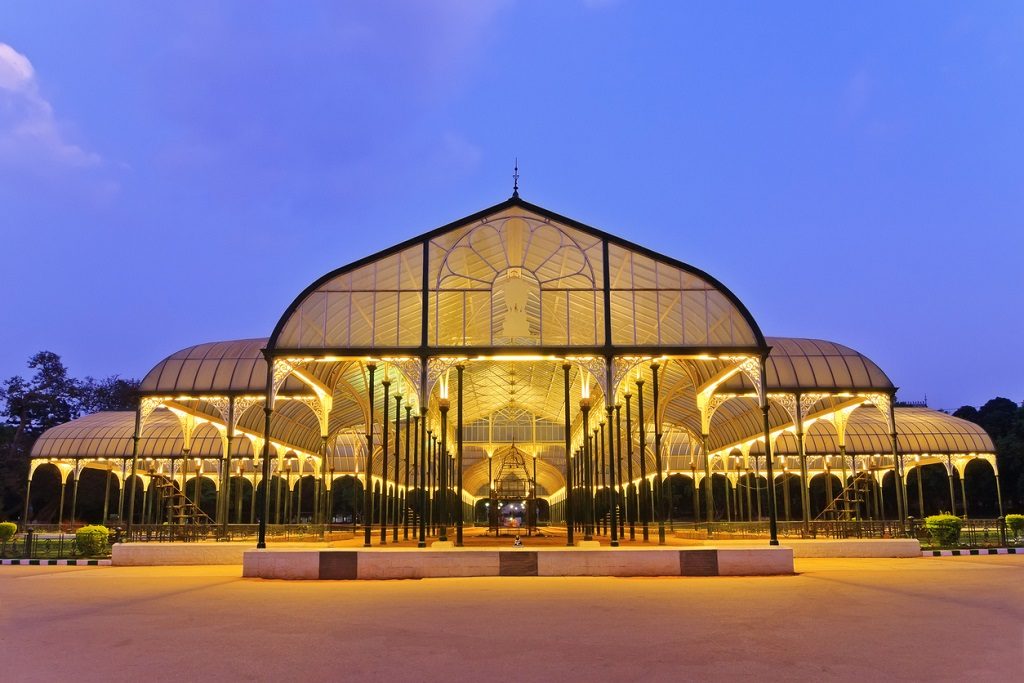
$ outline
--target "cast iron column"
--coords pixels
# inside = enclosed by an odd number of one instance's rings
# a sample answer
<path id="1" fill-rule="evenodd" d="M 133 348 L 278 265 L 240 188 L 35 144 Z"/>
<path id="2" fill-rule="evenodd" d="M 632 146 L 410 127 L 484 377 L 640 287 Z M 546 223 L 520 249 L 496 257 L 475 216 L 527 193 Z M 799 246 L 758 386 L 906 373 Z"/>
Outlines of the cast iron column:
<path id="1" fill-rule="evenodd" d="M 389 418 L 389 394 L 390 382 L 386 373 L 387 367 L 385 364 L 385 374 L 381 383 L 383 387 L 383 409 L 382 432 L 382 474 L 381 495 L 379 503 L 380 545 L 387 545 L 387 531 L 389 512 L 389 497 L 387 488 L 388 478 Z"/>
<path id="2" fill-rule="evenodd" d="M 407 405 L 405 409 L 406 413 L 405 424 L 405 450 L 404 475 L 405 493 L 403 497 L 404 506 L 403 515 L 403 540 L 409 540 L 409 513 L 411 506 L 409 497 L 413 489 L 410 485 L 410 438 L 411 406 Z M 413 476 L 415 476 L 415 470 L 413 470 Z"/>
<path id="3" fill-rule="evenodd" d="M 657 514 L 659 545 L 666 545 L 665 516 L 665 502 L 666 498 L 664 490 L 663 469 L 661 450 L 661 423 L 659 415 L 659 389 L 658 376 L 659 364 L 655 362 L 651 364 L 652 376 L 652 396 L 655 432 L 655 462 L 657 470 L 656 479 L 657 501 Z"/>
<path id="4" fill-rule="evenodd" d="M 126 524 L 126 533 L 130 541 L 131 538 L 131 528 L 134 521 L 134 516 L 137 482 L 137 471 L 138 455 L 141 426 L 141 407 L 136 409 L 132 451 L 131 478 L 132 485 L 129 497 L 129 507 Z M 264 547 L 259 545 L 256 547 Z"/>
<path id="5" fill-rule="evenodd" d="M 624 394 L 626 410 L 627 462 L 627 490 L 625 494 L 626 508 L 626 516 L 629 522 L 629 534 L 630 540 L 635 540 L 636 534 L 637 501 L 636 488 L 633 482 L 633 449 L 631 407 L 631 395 L 627 388 Z"/>
<path id="6" fill-rule="evenodd" d="M 567 546 L 574 546 L 574 525 L 575 517 L 573 507 L 573 491 L 574 483 L 572 457 L 570 453 L 571 445 L 570 391 L 570 364 L 565 362 L 562 366 L 563 371 L 564 405 L 564 434 L 566 491 L 565 508 L 567 535 Z"/>
<path id="7" fill-rule="evenodd" d="M 953 473 L 954 469 L 951 460 L 951 456 L 947 456 L 948 467 L 947 468 L 948 482 L 950 502 L 951 505 L 950 514 L 956 516 L 956 505 L 953 480 Z"/>
<path id="8" fill-rule="evenodd" d="M 615 407 L 609 404 L 606 408 L 607 413 L 608 433 L 608 458 L 609 474 L 608 479 L 609 507 L 611 538 L 611 547 L 619 547 L 618 522 L 616 511 L 617 503 L 615 499 L 615 463 L 614 432 L 612 428 L 612 423 Z"/>
<path id="9" fill-rule="evenodd" d="M 266 529 L 270 511 L 270 493 L 269 489 L 270 469 L 271 427 L 274 397 L 273 374 L 274 359 L 269 353 L 264 353 L 267 368 L 266 385 L 266 392 L 264 410 L 264 428 L 262 448 L 262 483 L 263 483 L 260 520 L 259 518 L 257 549 L 265 548 Z M 184 471 L 186 467 L 187 453 L 183 463 L 182 493 L 184 493 L 185 485 Z M 252 502 L 255 502 L 256 496 L 255 471 L 254 473 Z"/>
<path id="10" fill-rule="evenodd" d="M 605 443 L 605 421 L 599 422 L 599 429 L 595 427 L 595 452 L 599 454 L 596 460 L 599 486 L 605 489 L 606 500 L 610 502 L 607 485 L 605 463 L 606 458 Z M 607 512 L 601 516 L 600 532 L 603 536 L 607 531 L 608 521 Z M 600 438 L 597 437 L 600 433 Z"/>
<path id="11" fill-rule="evenodd" d="M 649 499 L 646 475 L 646 429 L 644 421 L 643 379 L 639 376 L 636 380 L 638 404 L 639 457 L 640 469 L 640 513 L 642 528 L 642 538 L 644 542 L 649 542 Z"/>
<path id="12" fill-rule="evenodd" d="M 394 462 L 394 494 L 392 497 L 392 510 L 393 530 L 392 541 L 397 543 L 398 539 L 399 519 L 399 508 L 400 498 L 399 491 L 400 469 L 400 446 L 401 408 L 402 396 L 396 393 L 394 397 L 395 401 L 395 419 L 394 423 L 395 435 Z"/>
<path id="13" fill-rule="evenodd" d="M 767 491 L 767 502 L 769 518 L 770 545 L 778 545 L 777 532 L 777 520 L 771 442 L 769 407 L 767 395 L 767 386 L 765 366 L 766 358 L 762 358 L 760 364 L 761 404 L 765 442 L 766 474 L 769 484 Z"/>
<path id="14" fill-rule="evenodd" d="M 617 466 L 617 475 L 618 493 L 616 499 L 617 505 L 621 500 L 621 504 L 617 512 L 619 523 L 619 538 L 625 538 L 625 520 L 626 508 L 625 489 L 622 476 L 622 444 L 621 421 L 621 407 L 618 403 L 615 407 L 616 458 Z"/>
<path id="15" fill-rule="evenodd" d="M 456 445 L 457 452 L 456 473 L 457 514 L 456 523 L 456 546 L 463 547 L 464 509 L 462 496 L 463 486 L 463 459 L 464 453 L 463 416 L 464 400 L 463 381 L 464 365 L 456 365 L 458 387 L 457 388 Z"/>
<path id="16" fill-rule="evenodd" d="M 584 541 L 592 541 L 594 530 L 592 485 L 590 456 L 589 425 L 590 399 L 584 398 L 580 401 L 583 423 L 582 432 L 584 445 L 583 464 L 584 468 L 585 514 Z"/>
<path id="17" fill-rule="evenodd" d="M 420 493 L 419 524 L 419 532 L 418 547 L 425 548 L 426 528 L 426 513 L 427 501 L 425 472 L 426 456 L 426 410 L 421 406 L 420 411 L 421 415 L 416 418 L 417 442 L 415 456 L 418 460 L 419 483 Z"/>
<path id="18" fill-rule="evenodd" d="M 366 436 L 367 442 L 367 450 L 364 475 L 365 479 L 363 515 L 364 529 L 364 547 L 372 547 L 372 516 L 373 512 L 372 495 L 372 477 L 373 455 L 373 432 L 375 397 L 375 389 L 374 378 L 376 367 L 373 363 L 367 365 L 368 375 L 368 390 L 369 406 L 368 427 Z"/>
<path id="19" fill-rule="evenodd" d="M 705 512 L 707 523 L 707 535 L 710 539 L 713 533 L 712 526 L 714 519 L 714 506 L 713 477 L 711 471 L 709 447 L 710 434 L 701 434 L 701 447 L 704 464 L 705 500 Z"/>
<path id="20" fill-rule="evenodd" d="M 448 495 L 447 476 L 449 466 L 447 448 L 447 415 L 449 408 L 449 398 L 440 398 L 439 407 L 441 423 L 441 434 L 440 449 L 438 457 L 442 460 L 439 470 L 439 482 L 438 489 L 440 497 L 440 504 L 439 513 L 440 525 L 439 540 L 447 543 L 447 509 Z"/>

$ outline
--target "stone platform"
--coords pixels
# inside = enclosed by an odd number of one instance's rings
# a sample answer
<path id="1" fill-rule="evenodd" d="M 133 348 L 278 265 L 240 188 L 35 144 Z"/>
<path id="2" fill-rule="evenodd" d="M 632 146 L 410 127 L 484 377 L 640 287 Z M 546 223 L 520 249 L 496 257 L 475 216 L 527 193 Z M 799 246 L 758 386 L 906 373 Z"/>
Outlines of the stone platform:
<path id="1" fill-rule="evenodd" d="M 243 561 L 243 576 L 251 578 L 306 580 L 330 579 L 407 579 L 453 577 L 512 576 L 612 576 L 618 577 L 663 576 L 744 576 L 793 574 L 793 549 L 783 547 L 735 548 L 605 548 L 562 548 L 510 549 L 460 548 L 439 550 L 423 549 L 288 549 L 246 550 Z"/>
<path id="2" fill-rule="evenodd" d="M 113 566 L 228 565 L 242 564 L 244 552 L 254 549 L 252 545 L 237 543 L 213 542 L 138 542 L 113 544 L 111 558 Z"/>
<path id="3" fill-rule="evenodd" d="M 794 557 L 801 558 L 908 558 L 921 556 L 920 542 L 915 539 L 824 539 L 820 540 L 803 540 L 792 542 L 781 540 L 781 546 L 793 548 Z"/>

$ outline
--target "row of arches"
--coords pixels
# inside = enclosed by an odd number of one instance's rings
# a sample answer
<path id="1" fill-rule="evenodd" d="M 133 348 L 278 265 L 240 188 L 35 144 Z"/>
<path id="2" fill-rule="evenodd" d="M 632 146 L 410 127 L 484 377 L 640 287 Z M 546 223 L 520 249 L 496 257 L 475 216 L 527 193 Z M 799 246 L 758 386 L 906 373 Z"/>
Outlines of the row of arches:
<path id="1" fill-rule="evenodd" d="M 917 465 L 907 470 L 904 484 L 909 516 L 919 518 L 944 512 L 953 512 L 979 518 L 992 518 L 998 515 L 995 491 L 995 473 L 987 460 L 972 460 L 964 468 L 962 477 L 955 467 L 951 472 L 941 464 Z M 732 481 L 722 474 L 712 474 L 712 507 L 715 521 L 749 521 L 767 518 L 767 478 L 750 473 L 742 475 Z M 696 491 L 692 476 L 676 473 L 666 478 L 663 485 L 666 497 L 664 508 L 668 521 L 691 522 L 706 522 L 706 478 L 697 480 Z M 897 518 L 896 477 L 889 469 L 879 479 L 868 477 L 867 500 L 861 495 L 860 517 L 892 520 Z M 803 516 L 802 478 L 797 472 L 783 472 L 775 476 L 775 491 L 780 521 L 799 521 Z M 840 497 L 844 484 L 838 472 L 813 474 L 809 479 L 808 499 L 810 519 L 828 515 L 830 503 Z M 609 499 L 606 489 L 601 489 L 595 496 L 596 515 L 600 518 L 608 515 Z M 844 485 L 849 485 L 853 478 L 849 474 Z M 638 506 L 637 498 L 631 500 L 631 505 Z"/>
<path id="2" fill-rule="evenodd" d="M 42 523 L 66 524 L 91 523 L 118 524 L 128 512 L 127 501 L 133 484 L 137 485 L 137 499 L 133 524 L 161 524 L 159 479 L 128 475 L 122 488 L 120 478 L 111 470 L 84 467 L 77 477 L 69 473 L 66 477 L 57 466 L 47 463 L 37 467 L 29 497 L 30 518 Z M 393 483 L 387 486 L 386 508 L 382 510 L 381 480 L 374 480 L 371 495 L 371 524 L 380 525 L 385 517 L 388 526 L 416 524 L 422 514 L 432 524 L 439 520 L 440 500 L 435 491 L 427 491 L 425 507 L 422 490 L 398 488 L 397 497 Z M 310 475 L 289 479 L 275 474 L 271 476 L 269 489 L 270 509 L 269 524 L 303 524 L 312 522 L 313 509 L 318 503 L 317 480 Z M 327 495 L 332 524 L 354 525 L 363 523 L 363 481 L 346 473 L 333 478 Z M 227 523 L 232 524 L 255 524 L 259 519 L 259 503 L 265 486 L 261 480 L 252 485 L 254 477 L 233 475 L 228 480 L 230 491 Z M 187 477 L 184 488 L 187 496 L 211 519 L 215 517 L 218 500 L 217 484 L 211 476 Z M 454 511 L 457 501 L 452 492 L 446 508 Z M 177 491 L 182 489 L 180 479 L 169 484 Z M 545 522 L 547 505 L 543 506 Z"/>

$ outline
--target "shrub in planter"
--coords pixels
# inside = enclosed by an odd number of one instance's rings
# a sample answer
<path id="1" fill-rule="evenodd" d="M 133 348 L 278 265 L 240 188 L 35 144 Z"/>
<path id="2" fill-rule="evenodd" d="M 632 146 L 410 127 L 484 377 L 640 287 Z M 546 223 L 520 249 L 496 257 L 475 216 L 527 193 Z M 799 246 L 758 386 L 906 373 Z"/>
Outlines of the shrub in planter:
<path id="1" fill-rule="evenodd" d="M 90 556 L 99 554 L 106 551 L 110 531 L 105 526 L 99 525 L 90 525 L 82 527 L 76 531 L 76 543 L 79 553 L 86 556 Z"/>
<path id="2" fill-rule="evenodd" d="M 1020 514 L 1010 514 L 1005 517 L 1006 525 L 1008 529 L 1015 538 L 1024 535 L 1024 515 Z M 0 538 L 2 538 L 2 532 L 0 532 Z"/>
<path id="3" fill-rule="evenodd" d="M 0 543 L 6 544 L 8 542 L 13 538 L 17 531 L 17 524 L 10 522 L 2 522 L 0 525 Z"/>
<path id="4" fill-rule="evenodd" d="M 931 540 L 934 545 L 945 547 L 957 545 L 962 525 L 962 520 L 954 515 L 944 514 L 928 516 L 925 520 L 925 526 L 929 533 Z"/>

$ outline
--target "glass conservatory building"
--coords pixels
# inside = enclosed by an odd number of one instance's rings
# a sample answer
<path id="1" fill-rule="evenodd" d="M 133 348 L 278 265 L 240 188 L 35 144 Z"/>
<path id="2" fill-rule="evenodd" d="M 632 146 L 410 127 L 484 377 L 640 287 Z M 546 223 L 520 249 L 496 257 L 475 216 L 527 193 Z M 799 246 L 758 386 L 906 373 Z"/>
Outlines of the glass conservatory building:
<path id="1" fill-rule="evenodd" d="M 941 464 L 949 479 L 939 506 L 962 511 L 967 468 L 998 480 L 993 444 L 981 427 L 926 408 L 896 407 L 893 382 L 870 359 L 838 342 L 765 336 L 744 304 L 718 280 L 691 266 L 526 202 L 515 195 L 511 199 L 326 274 L 297 296 L 267 337 L 199 344 L 163 358 L 144 378 L 138 411 L 92 414 L 48 431 L 35 443 L 27 486 L 41 468 L 56 468 L 71 498 L 85 472 L 105 478 L 104 512 L 139 528 L 154 524 L 257 525 L 260 536 L 280 525 L 359 524 L 367 543 L 448 536 L 461 542 L 463 527 L 547 524 L 577 538 L 643 539 L 679 521 L 708 526 L 724 522 L 759 525 L 774 538 L 777 524 L 862 519 L 902 523 L 911 512 L 923 510 L 921 467 Z"/>

